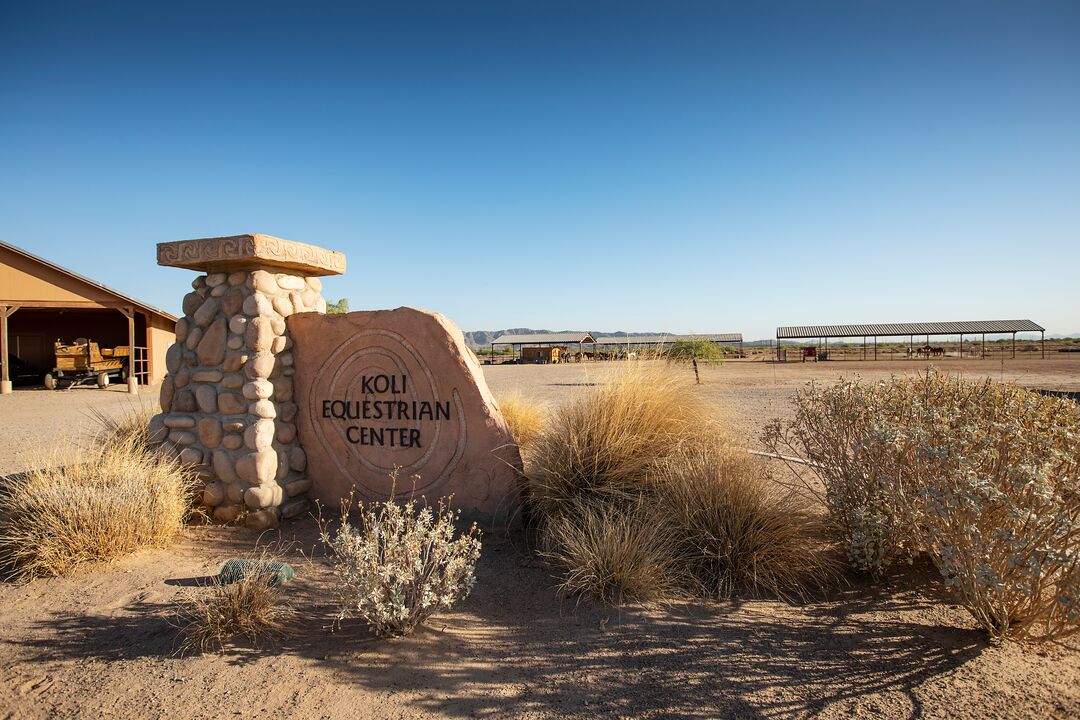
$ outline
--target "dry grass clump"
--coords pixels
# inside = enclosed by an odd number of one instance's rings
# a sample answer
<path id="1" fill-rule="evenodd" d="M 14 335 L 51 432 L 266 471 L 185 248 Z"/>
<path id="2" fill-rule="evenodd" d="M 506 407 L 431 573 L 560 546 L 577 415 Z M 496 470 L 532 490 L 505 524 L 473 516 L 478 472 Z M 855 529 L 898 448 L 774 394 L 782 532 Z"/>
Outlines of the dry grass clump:
<path id="1" fill-rule="evenodd" d="M 787 428 L 775 423 L 767 435 L 772 444 L 809 457 L 826 487 L 830 516 L 856 567 L 878 572 L 892 558 L 926 550 L 961 602 L 992 637 L 1059 638 L 1080 632 L 1080 407 L 1076 403 L 993 382 L 967 382 L 930 369 L 926 374 L 869 385 L 851 382 L 822 390 L 813 388 L 797 397 L 797 418 Z"/>
<path id="2" fill-rule="evenodd" d="M 640 367 L 632 367 L 613 377 L 608 383 L 563 404 L 551 417 L 526 454 L 528 470 L 527 491 L 530 501 L 542 517 L 558 516 L 569 502 L 576 499 L 634 502 L 655 486 L 661 468 L 685 446 L 694 446 L 717 439 L 718 425 L 699 399 L 671 373 Z"/>
<path id="3" fill-rule="evenodd" d="M 108 415 L 95 408 L 89 409 L 89 416 L 96 421 L 99 427 L 93 439 L 94 442 L 114 447 L 122 448 L 126 447 L 146 449 L 150 447 L 149 440 L 149 427 L 151 418 L 158 413 L 152 406 L 141 406 L 115 416 Z"/>
<path id="4" fill-rule="evenodd" d="M 84 563 L 116 559 L 142 547 L 166 547 L 180 534 L 191 511 L 196 478 L 174 460 L 146 450 L 145 432 L 138 432 L 138 420 L 124 421 L 121 433 L 106 429 L 100 437 L 80 445 L 59 448 L 35 465 L 39 468 L 10 478 L 0 499 L 0 568 L 11 577 L 25 579 L 69 573 Z"/>
<path id="5" fill-rule="evenodd" d="M 191 652 L 222 651 L 228 643 L 244 637 L 257 646 L 280 637 L 295 618 L 296 611 L 285 597 L 277 571 L 264 557 L 253 569 L 236 582 L 226 583 L 216 577 L 206 591 L 197 591 L 183 597 L 177 608 L 177 623 L 182 639 L 178 649 L 179 654 Z"/>
<path id="6" fill-rule="evenodd" d="M 563 587 L 605 600 L 627 597 L 646 600 L 690 594 L 724 598 L 741 589 L 784 596 L 801 596 L 830 575 L 834 564 L 820 533 L 821 525 L 807 500 L 775 483 L 760 460 L 733 448 L 718 420 L 693 390 L 663 369 L 632 368 L 610 383 L 566 404 L 551 420 L 526 453 L 525 497 L 530 517 L 536 522 L 544 552 L 567 568 Z"/>
<path id="7" fill-rule="evenodd" d="M 529 444 L 541 431 L 544 420 L 544 411 L 536 405 L 527 401 L 519 394 L 511 394 L 499 399 L 498 404 L 501 411 L 509 426 L 516 444 L 523 447 Z"/>
<path id="8" fill-rule="evenodd" d="M 685 563 L 701 594 L 718 599 L 731 596 L 740 589 L 787 598 L 804 596 L 807 588 L 833 577 L 838 567 L 833 549 L 821 539 L 827 536 L 827 527 L 819 507 L 811 498 L 783 486 L 770 475 L 765 461 L 727 446 L 703 447 L 681 456 L 665 468 L 661 483 L 667 517 L 665 523 L 680 540 L 679 560 Z"/>
<path id="9" fill-rule="evenodd" d="M 588 595 L 605 602 L 617 603 L 625 600 L 660 601 L 685 594 L 686 581 L 677 540 L 667 529 L 655 505 L 642 501 L 623 506 L 611 503 L 570 500 L 564 512 L 548 519 L 542 532 L 543 554 L 565 568 L 562 589 L 568 592 Z"/>

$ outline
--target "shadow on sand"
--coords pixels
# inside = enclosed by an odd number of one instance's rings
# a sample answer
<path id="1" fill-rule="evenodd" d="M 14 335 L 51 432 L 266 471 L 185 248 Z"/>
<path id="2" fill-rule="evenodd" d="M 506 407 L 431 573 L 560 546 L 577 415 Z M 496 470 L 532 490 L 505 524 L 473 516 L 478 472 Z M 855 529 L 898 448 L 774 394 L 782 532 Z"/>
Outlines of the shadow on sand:
<path id="1" fill-rule="evenodd" d="M 375 692 L 407 692 L 410 706 L 451 717 L 512 716 L 530 713 L 599 716 L 649 716 L 670 718 L 814 716 L 834 705 L 875 693 L 903 693 L 914 718 L 923 713 L 914 688 L 978 655 L 986 645 L 983 633 L 917 621 L 933 614 L 920 611 L 940 606 L 940 599 L 921 589 L 912 577 L 893 578 L 893 590 L 857 585 L 824 601 L 797 606 L 758 600 L 710 605 L 685 603 L 663 608 L 608 608 L 558 599 L 549 572 L 504 535 L 487 536 L 474 592 L 458 609 L 405 638 L 374 639 L 359 621 L 347 621 L 333 629 L 334 609 L 328 590 L 331 574 L 319 559 L 298 568 L 298 578 L 287 587 L 304 619 L 277 645 L 260 650 L 240 645 L 227 649 L 221 661 L 240 665 L 287 654 L 311 660 L 333 673 L 335 680 L 359 684 Z M 86 658 L 105 660 L 173 656 L 176 644 L 173 606 L 139 603 L 112 617 L 78 615 L 50 617 L 48 640 L 26 642 L 37 659 Z M 171 580 L 184 586 L 196 585 L 199 578 Z M 304 545 L 313 531 L 298 528 Z"/>

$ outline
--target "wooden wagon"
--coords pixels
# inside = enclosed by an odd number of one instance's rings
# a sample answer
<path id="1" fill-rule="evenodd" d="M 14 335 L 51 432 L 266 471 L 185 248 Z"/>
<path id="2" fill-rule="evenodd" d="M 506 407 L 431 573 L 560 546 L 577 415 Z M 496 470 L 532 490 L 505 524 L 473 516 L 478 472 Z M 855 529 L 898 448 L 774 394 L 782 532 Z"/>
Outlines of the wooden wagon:
<path id="1" fill-rule="evenodd" d="M 56 363 L 53 371 L 45 376 L 44 383 L 49 390 L 92 383 L 96 383 L 99 388 L 107 387 L 112 376 L 126 382 L 128 371 L 131 351 L 129 346 L 119 346 L 112 348 L 100 348 L 97 342 L 81 339 L 69 345 L 57 340 L 54 345 Z"/>

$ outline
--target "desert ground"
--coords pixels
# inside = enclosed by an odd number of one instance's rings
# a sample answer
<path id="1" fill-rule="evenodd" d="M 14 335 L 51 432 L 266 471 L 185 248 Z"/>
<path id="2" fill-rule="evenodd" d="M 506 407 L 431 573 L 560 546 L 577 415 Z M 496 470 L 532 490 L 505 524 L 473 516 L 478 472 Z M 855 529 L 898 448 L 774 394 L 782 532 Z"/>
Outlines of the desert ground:
<path id="1" fill-rule="evenodd" d="M 449 718 L 481 717 L 682 718 L 924 717 L 973 718 L 1080 717 L 1080 647 L 1055 645 L 989 644 L 924 563 L 897 571 L 875 586 L 854 574 L 840 587 L 801 605 L 745 597 L 716 604 L 609 607 L 558 595 L 553 569 L 531 554 L 516 528 L 487 528 L 474 592 L 465 601 L 406 639 L 373 639 L 358 620 L 332 627 L 335 613 L 326 590 L 332 573 L 322 558 L 313 519 L 303 518 L 262 537 L 241 528 L 194 525 L 179 546 L 142 552 L 107 566 L 89 567 L 69 577 L 0 586 L 0 718 L 176 717 Z M 173 603 L 235 555 L 250 555 L 256 544 L 281 544 L 298 577 L 286 587 L 302 618 L 278 645 L 259 650 L 240 644 L 221 653 L 177 656 Z M 792 392 L 810 380 L 827 383 L 852 373 L 871 379 L 920 370 L 926 362 L 899 360 L 772 364 L 738 360 L 702 369 L 702 384 L 692 389 L 713 399 L 749 447 L 770 418 L 788 415 Z M 53 443 L 90 432 L 93 412 L 120 414 L 136 403 L 155 405 L 155 388 L 145 388 L 137 399 L 118 390 L 22 391 L 0 398 L 0 476 L 27 468 Z M 485 375 L 496 398 L 515 393 L 551 409 L 619 369 L 613 364 L 485 367 Z M 1034 387 L 1080 391 L 1080 353 L 1036 358 L 938 361 L 943 369 Z M 672 367 L 693 385 L 692 370 Z"/>

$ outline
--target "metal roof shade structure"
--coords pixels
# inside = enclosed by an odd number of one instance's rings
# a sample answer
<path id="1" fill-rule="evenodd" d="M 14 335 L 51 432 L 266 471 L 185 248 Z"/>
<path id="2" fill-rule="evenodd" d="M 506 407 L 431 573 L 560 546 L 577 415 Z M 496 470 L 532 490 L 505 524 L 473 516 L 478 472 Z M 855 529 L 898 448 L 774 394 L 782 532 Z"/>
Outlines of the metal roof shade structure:
<path id="1" fill-rule="evenodd" d="M 917 335 L 1002 334 L 1010 334 L 1020 332 L 1042 332 L 1046 329 L 1030 320 L 1002 320 L 998 321 L 971 321 L 914 323 L 839 325 L 801 326 L 778 327 L 776 338 L 781 339 L 792 339 L 834 337 L 906 336 Z"/>
<path id="2" fill-rule="evenodd" d="M 605 337 L 596 339 L 593 344 L 598 345 L 660 345 L 669 344 L 680 341 L 697 340 L 703 340 L 715 343 L 726 344 L 741 344 L 743 340 L 742 333 L 722 333 L 720 334 L 683 335 L 620 336 Z"/>
<path id="3" fill-rule="evenodd" d="M 567 332 L 563 333 L 546 333 L 511 335 L 503 335 L 491 341 L 491 345 L 557 344 L 566 343 L 592 343 L 597 341 L 588 333 L 580 332 Z"/>
<path id="4" fill-rule="evenodd" d="M 776 333 L 778 359 L 780 355 L 780 340 L 795 339 L 825 338 L 827 348 L 827 338 L 864 337 L 864 358 L 865 354 L 865 338 L 874 337 L 874 354 L 877 358 L 877 337 L 916 336 L 925 336 L 928 342 L 931 335 L 959 335 L 962 344 L 964 335 L 982 335 L 985 355 L 985 334 L 1011 334 L 1013 338 L 1013 357 L 1015 357 L 1015 334 L 1021 332 L 1041 332 L 1042 356 L 1045 357 L 1045 328 L 1028 319 L 1017 320 L 964 321 L 942 322 L 798 326 L 778 327 Z"/>

